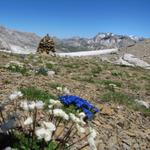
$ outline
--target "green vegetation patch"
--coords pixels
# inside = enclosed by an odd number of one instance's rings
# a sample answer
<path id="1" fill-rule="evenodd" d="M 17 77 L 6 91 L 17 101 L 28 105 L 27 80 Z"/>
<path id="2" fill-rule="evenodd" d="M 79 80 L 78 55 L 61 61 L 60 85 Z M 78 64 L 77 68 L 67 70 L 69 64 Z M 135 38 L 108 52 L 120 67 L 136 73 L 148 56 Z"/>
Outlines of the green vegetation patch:
<path id="1" fill-rule="evenodd" d="M 53 89 L 56 89 L 58 87 L 66 87 L 62 84 L 57 82 L 51 82 L 47 85 Z"/>
<path id="2" fill-rule="evenodd" d="M 48 74 L 48 69 L 43 67 L 42 67 L 38 69 L 36 73 L 38 75 L 42 75 L 47 76 Z"/>
<path id="3" fill-rule="evenodd" d="M 135 111 L 139 111 L 146 115 L 150 115 L 150 109 L 147 108 L 141 105 L 134 101 L 135 98 L 126 94 L 119 92 L 107 92 L 109 93 L 105 93 L 102 97 L 103 100 L 107 102 L 111 101 L 116 103 L 125 105 L 132 109 L 137 110 Z"/>
<path id="4" fill-rule="evenodd" d="M 94 83 L 93 77 L 87 76 L 83 77 L 85 76 L 80 77 L 82 76 L 76 76 L 71 78 L 74 80 L 81 81 L 83 82 Z"/>
<path id="5" fill-rule="evenodd" d="M 26 67 L 21 67 L 17 65 L 13 64 L 10 65 L 6 68 L 12 72 L 16 72 L 20 73 L 24 75 L 26 75 L 28 71 Z"/>
<path id="6" fill-rule="evenodd" d="M 72 63 L 69 63 L 62 65 L 67 68 L 76 69 L 80 67 L 80 64 Z"/>
<path id="7" fill-rule="evenodd" d="M 15 133 L 13 139 L 12 149 L 13 148 L 23 150 L 31 150 L 30 147 L 31 149 L 31 144 L 32 146 L 32 150 L 38 150 L 39 148 L 39 150 L 43 148 L 43 143 L 45 147 L 44 150 L 55 150 L 55 149 L 57 146 L 56 142 L 54 141 L 53 140 L 48 143 L 39 140 L 35 138 L 34 139 L 32 142 L 32 138 L 27 135 L 26 135 L 23 133 L 17 131 L 13 132 Z"/>
<path id="8" fill-rule="evenodd" d="M 98 74 L 102 72 L 102 67 L 100 66 L 95 66 L 97 67 L 93 67 L 91 71 L 93 75 L 94 74 Z"/>
<path id="9" fill-rule="evenodd" d="M 24 87 L 26 88 L 22 88 L 20 89 L 24 96 L 24 98 L 28 99 L 29 100 L 41 100 L 47 104 L 48 103 L 50 98 L 55 99 L 59 98 L 58 97 L 48 93 L 47 91 L 44 91 L 35 87 Z"/>
<path id="10" fill-rule="evenodd" d="M 121 87 L 122 86 L 121 82 L 117 81 L 107 80 L 96 80 L 95 83 L 105 85 L 106 86 L 110 86 L 108 85 L 113 84 L 117 86 L 117 87 Z"/>

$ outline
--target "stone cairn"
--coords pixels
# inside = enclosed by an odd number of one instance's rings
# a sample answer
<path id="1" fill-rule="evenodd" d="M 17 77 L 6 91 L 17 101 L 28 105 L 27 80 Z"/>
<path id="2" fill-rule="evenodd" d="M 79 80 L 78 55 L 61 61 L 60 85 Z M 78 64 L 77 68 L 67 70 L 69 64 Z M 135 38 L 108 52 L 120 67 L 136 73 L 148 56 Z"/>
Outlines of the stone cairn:
<path id="1" fill-rule="evenodd" d="M 50 53 L 55 53 L 56 52 L 55 49 L 55 44 L 53 39 L 47 34 L 46 36 L 42 38 L 37 49 L 37 52 L 42 53 L 50 54 L 48 53 L 52 52 Z"/>

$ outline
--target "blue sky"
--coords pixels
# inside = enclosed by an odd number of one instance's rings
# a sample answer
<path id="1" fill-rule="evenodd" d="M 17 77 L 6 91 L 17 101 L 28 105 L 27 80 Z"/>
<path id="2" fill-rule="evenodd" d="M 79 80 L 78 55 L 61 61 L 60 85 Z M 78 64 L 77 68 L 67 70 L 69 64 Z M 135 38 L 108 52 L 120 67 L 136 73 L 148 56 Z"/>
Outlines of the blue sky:
<path id="1" fill-rule="evenodd" d="M 47 33 L 51 35 L 56 36 L 62 38 L 66 38 L 74 36 L 91 37 L 100 32 L 112 32 L 117 34 L 140 35 L 138 36 L 150 37 L 150 0 L 0 0 L 0 25 L 3 25 L 7 27 L 23 31 L 34 32 L 40 35 L 43 35 Z"/>

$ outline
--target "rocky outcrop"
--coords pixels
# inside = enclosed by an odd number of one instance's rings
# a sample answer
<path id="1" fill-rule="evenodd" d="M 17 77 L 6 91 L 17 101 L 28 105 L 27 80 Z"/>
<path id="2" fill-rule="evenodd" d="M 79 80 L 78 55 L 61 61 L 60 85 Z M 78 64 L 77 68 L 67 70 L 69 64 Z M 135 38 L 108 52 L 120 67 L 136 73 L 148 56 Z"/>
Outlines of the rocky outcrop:
<path id="1" fill-rule="evenodd" d="M 133 66 L 134 68 L 134 66 L 141 67 L 145 69 L 150 69 L 150 64 L 149 64 L 146 62 L 138 58 L 131 54 L 126 53 L 126 55 L 125 53 L 122 57 L 118 58 L 120 59 L 115 62 L 118 64 L 129 66 Z"/>

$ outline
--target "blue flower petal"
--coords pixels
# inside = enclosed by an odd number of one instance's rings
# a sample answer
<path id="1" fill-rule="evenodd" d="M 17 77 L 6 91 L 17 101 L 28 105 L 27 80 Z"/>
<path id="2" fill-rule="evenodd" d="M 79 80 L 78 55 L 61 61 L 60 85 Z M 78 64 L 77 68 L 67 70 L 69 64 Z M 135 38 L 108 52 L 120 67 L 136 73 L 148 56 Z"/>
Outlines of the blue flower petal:
<path id="1" fill-rule="evenodd" d="M 65 105 L 69 105 L 68 106 L 72 104 L 76 106 L 77 108 L 81 108 L 84 112 L 86 115 L 88 119 L 92 119 L 94 115 L 94 113 L 100 112 L 98 111 L 100 110 L 92 105 L 92 104 L 85 100 L 77 96 L 71 95 L 63 95 L 65 96 L 60 96 L 59 98 L 61 102 Z"/>

